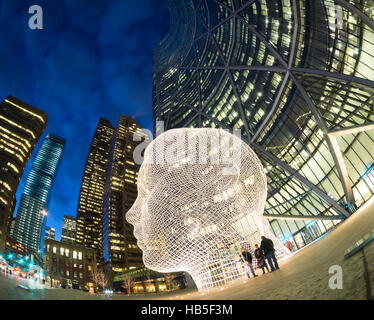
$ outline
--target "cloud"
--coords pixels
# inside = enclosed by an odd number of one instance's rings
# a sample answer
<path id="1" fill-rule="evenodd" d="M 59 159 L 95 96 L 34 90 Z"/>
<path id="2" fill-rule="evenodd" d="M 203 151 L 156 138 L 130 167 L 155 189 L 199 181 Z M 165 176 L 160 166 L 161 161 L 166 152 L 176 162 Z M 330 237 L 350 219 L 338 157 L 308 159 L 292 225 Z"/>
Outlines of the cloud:
<path id="1" fill-rule="evenodd" d="M 38 4 L 44 9 L 44 30 L 29 30 L 28 25 L 30 2 L 19 0 L 0 0 L 0 43 L 0 99 L 11 94 L 47 112 L 48 116 L 48 126 L 42 137 L 51 132 L 64 137 L 67 141 L 64 155 L 51 198 L 49 224 L 60 229 L 64 213 L 75 215 L 82 174 L 93 134 L 100 117 L 108 118 L 115 126 L 120 114 L 133 115 L 142 126 L 152 129 L 152 99 L 151 94 L 152 64 L 152 50 L 167 32 L 169 25 L 167 1 L 147 0 L 130 1 L 116 0 L 38 0 Z M 39 141 L 22 179 L 17 195 L 19 200 L 26 177 L 36 153 L 42 141 Z"/>

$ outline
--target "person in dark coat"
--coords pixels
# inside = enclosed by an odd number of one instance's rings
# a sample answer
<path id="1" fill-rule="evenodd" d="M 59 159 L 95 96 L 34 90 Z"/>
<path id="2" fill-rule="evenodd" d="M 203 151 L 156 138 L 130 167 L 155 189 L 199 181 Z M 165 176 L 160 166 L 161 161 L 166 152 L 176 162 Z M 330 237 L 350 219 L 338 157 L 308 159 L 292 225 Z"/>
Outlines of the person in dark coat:
<path id="1" fill-rule="evenodd" d="M 264 275 L 265 273 L 265 267 L 267 271 L 267 272 L 271 272 L 270 271 L 266 263 L 264 252 L 259 247 L 257 243 L 255 246 L 255 250 L 256 249 L 254 253 L 255 257 L 257 260 L 257 266 L 262 269 L 263 273 Z"/>
<path id="2" fill-rule="evenodd" d="M 272 240 L 262 236 L 261 239 L 262 239 L 260 247 L 263 251 L 265 255 L 267 261 L 270 267 L 272 272 L 279 269 L 278 263 L 276 258 L 275 255 L 275 251 L 274 246 Z M 273 264 L 274 261 L 274 266 Z M 275 269 L 274 267 L 275 264 Z"/>
<path id="3" fill-rule="evenodd" d="M 257 277 L 257 275 L 255 273 L 252 263 L 252 256 L 250 252 L 245 250 L 245 249 L 243 246 L 241 250 L 242 251 L 242 255 L 244 260 L 248 265 L 253 275 L 253 277 Z M 250 275 L 248 271 L 248 278 L 250 278 Z"/>

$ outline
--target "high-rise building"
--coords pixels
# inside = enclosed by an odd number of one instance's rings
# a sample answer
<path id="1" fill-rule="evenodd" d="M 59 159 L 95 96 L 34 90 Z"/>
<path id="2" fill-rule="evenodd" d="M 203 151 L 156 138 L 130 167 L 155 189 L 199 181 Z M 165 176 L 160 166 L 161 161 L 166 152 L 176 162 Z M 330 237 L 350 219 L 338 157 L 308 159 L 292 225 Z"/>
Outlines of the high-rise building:
<path id="1" fill-rule="evenodd" d="M 12 96 L 8 96 L 0 105 L 0 253 L 4 250 L 6 236 L 16 204 L 16 194 L 17 188 L 25 167 L 35 146 L 46 126 L 47 122 L 47 117 L 46 113 Z"/>
<path id="2" fill-rule="evenodd" d="M 50 239 L 55 240 L 55 229 L 47 226 L 45 229 L 44 240 L 45 241 L 46 239 Z"/>
<path id="3" fill-rule="evenodd" d="M 32 251 L 39 252 L 40 248 L 41 236 L 43 221 L 45 221 L 47 213 L 46 209 L 50 198 L 52 186 L 57 172 L 58 167 L 62 157 L 65 144 L 65 140 L 52 134 L 48 134 L 45 139 L 37 155 L 27 179 L 21 198 L 17 213 L 14 231 L 14 236 L 17 241 Z"/>
<path id="4" fill-rule="evenodd" d="M 15 217 L 11 217 L 9 225 L 8 234 L 11 237 L 13 237 L 13 233 L 15 224 Z"/>
<path id="5" fill-rule="evenodd" d="M 61 238 L 61 242 L 65 243 L 69 243 L 73 244 L 75 243 L 76 233 L 76 219 L 73 217 L 69 215 L 64 215 L 63 221 L 62 234 Z"/>
<path id="6" fill-rule="evenodd" d="M 96 253 L 97 261 L 100 262 L 102 255 L 102 219 L 104 208 L 104 200 L 106 176 L 111 141 L 114 129 L 108 120 L 101 118 L 94 134 L 88 155 L 82 179 L 77 211 L 76 226 L 76 244 L 95 249 Z"/>
<path id="7" fill-rule="evenodd" d="M 134 139 L 135 133 L 144 138 L 145 135 L 136 131 L 141 128 L 133 118 L 121 115 L 113 136 L 111 146 L 109 158 L 104 203 L 103 228 L 103 256 L 105 261 L 109 262 L 111 274 L 113 276 L 118 273 L 124 272 L 130 268 L 143 266 L 141 250 L 137 246 L 133 233 L 133 227 L 125 220 L 125 215 L 131 207 L 136 199 L 137 195 L 137 178 L 139 167 L 135 162 L 133 155 L 135 147 L 139 144 L 141 139 Z"/>
<path id="8" fill-rule="evenodd" d="M 296 250 L 316 239 L 368 201 L 374 194 L 374 17 L 373 2 L 368 0 L 356 1 L 333 0 L 307 1 L 241 0 L 214 1 L 170 0 L 170 8 L 172 25 L 168 34 L 155 49 L 153 59 L 153 107 L 154 121 L 163 121 L 166 129 L 182 127 L 213 127 L 241 130 L 242 137 L 257 153 L 265 167 L 268 179 L 268 197 L 264 215 L 270 220 L 272 231 L 292 250 Z"/>

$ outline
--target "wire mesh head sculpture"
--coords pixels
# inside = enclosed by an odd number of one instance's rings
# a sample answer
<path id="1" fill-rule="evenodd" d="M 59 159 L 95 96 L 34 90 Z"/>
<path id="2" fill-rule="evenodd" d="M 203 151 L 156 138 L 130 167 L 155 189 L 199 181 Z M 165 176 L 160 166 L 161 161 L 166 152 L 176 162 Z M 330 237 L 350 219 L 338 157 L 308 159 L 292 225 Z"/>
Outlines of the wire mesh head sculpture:
<path id="1" fill-rule="evenodd" d="M 138 198 L 125 217 L 134 227 L 134 234 L 138 241 L 138 245 L 143 252 L 143 260 L 146 267 L 161 272 L 186 271 L 192 276 L 199 290 L 222 286 L 227 283 L 246 276 L 247 272 L 241 257 L 241 246 L 251 251 L 256 243 L 260 243 L 262 234 L 272 239 L 282 255 L 287 253 L 285 248 L 280 244 L 278 239 L 271 234 L 267 220 L 262 217 L 267 194 L 267 181 L 262 164 L 250 147 L 239 138 L 224 130 L 209 128 L 192 129 L 182 128 L 167 131 L 151 142 L 144 152 L 144 160 L 138 175 Z"/>

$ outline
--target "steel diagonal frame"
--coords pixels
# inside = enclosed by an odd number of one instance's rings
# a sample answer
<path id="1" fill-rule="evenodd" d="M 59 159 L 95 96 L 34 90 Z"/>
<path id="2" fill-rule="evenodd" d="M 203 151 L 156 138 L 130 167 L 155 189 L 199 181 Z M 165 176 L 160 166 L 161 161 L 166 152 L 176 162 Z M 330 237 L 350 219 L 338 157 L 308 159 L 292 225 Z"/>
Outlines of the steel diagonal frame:
<path id="1" fill-rule="evenodd" d="M 358 9 L 353 5 L 349 3 L 345 0 L 334 0 L 335 2 L 336 3 L 340 5 L 352 13 L 352 14 L 357 16 L 367 25 L 374 31 L 374 21 L 368 17 L 368 16 Z"/>
<path id="2" fill-rule="evenodd" d="M 374 81 L 358 77 L 316 69 L 298 68 L 292 66 L 295 56 L 295 48 L 297 40 L 297 26 L 298 12 L 296 6 L 296 0 L 292 0 L 293 13 L 296 20 L 292 40 L 291 54 L 287 62 L 279 53 L 276 48 L 251 25 L 244 20 L 237 14 L 249 6 L 256 2 L 256 0 L 245 3 L 241 8 L 226 8 L 230 14 L 217 25 L 207 27 L 208 32 L 205 44 L 205 49 L 210 38 L 215 46 L 225 67 L 215 66 L 201 66 L 201 61 L 197 62 L 197 67 L 180 66 L 179 69 L 191 69 L 198 72 L 198 80 L 201 75 L 199 70 L 225 70 L 220 77 L 219 85 L 221 84 L 226 74 L 233 91 L 240 116 L 244 124 L 244 128 L 247 136 L 242 138 L 257 151 L 263 154 L 292 175 L 308 187 L 321 199 L 325 202 L 330 204 L 340 215 L 333 219 L 338 219 L 349 216 L 349 213 L 332 199 L 324 192 L 295 170 L 278 158 L 255 143 L 255 139 L 267 123 L 270 118 L 272 113 L 276 111 L 288 80 L 291 80 L 309 108 L 317 122 L 324 135 L 325 140 L 333 158 L 335 166 L 338 171 L 340 180 L 344 190 L 348 205 L 353 213 L 354 199 L 350 181 L 343 162 L 339 158 L 341 155 L 334 137 L 335 133 L 329 131 L 315 104 L 310 97 L 307 91 L 301 83 L 295 76 L 295 74 L 315 74 L 324 77 L 354 82 L 369 87 L 374 88 Z M 237 88 L 235 84 L 231 70 L 260 70 L 274 72 L 285 73 L 280 89 L 271 108 L 271 114 L 266 117 L 251 138 L 248 124 Z M 281 64 L 281 67 L 267 66 L 234 66 L 230 65 L 234 42 L 235 40 L 232 41 L 228 57 L 225 58 L 216 39 L 213 35 L 212 32 L 225 23 L 231 20 L 233 24 L 232 33 L 235 34 L 236 30 L 236 19 L 238 19 L 262 42 Z M 231 129 L 216 119 L 203 113 L 214 95 L 203 105 L 202 98 L 202 94 L 199 80 L 198 84 L 198 90 L 199 104 L 198 108 L 188 104 L 173 96 L 173 100 L 183 104 L 198 113 L 186 124 L 192 123 L 199 115 L 199 125 L 202 126 L 201 119 L 202 116 L 223 128 Z M 374 22 L 352 5 L 344 0 L 334 0 L 354 14 L 359 15 L 362 20 L 374 30 Z M 194 42 L 200 38 L 194 37 Z M 367 23 L 369 20 L 373 25 Z M 198 4 L 202 5 L 203 1 Z"/>
<path id="3" fill-rule="evenodd" d="M 337 216 L 304 216 L 286 215 L 282 215 L 268 214 L 264 213 L 263 216 L 265 218 L 273 220 L 273 219 L 278 220 L 341 220 L 344 218 Z"/>
<path id="4" fill-rule="evenodd" d="M 351 213 L 355 212 L 354 203 L 354 198 L 352 189 L 351 185 L 345 165 L 339 152 L 336 140 L 329 136 L 327 127 L 324 121 L 319 114 L 319 112 L 304 88 L 299 82 L 291 72 L 291 77 L 299 92 L 302 96 L 313 115 L 315 119 L 323 133 L 325 140 L 332 156 L 336 167 L 338 171 L 340 179 L 346 198 L 347 204 Z"/>
<path id="5" fill-rule="evenodd" d="M 290 58 L 288 64 L 288 68 L 283 70 L 286 74 L 282 82 L 281 87 L 278 93 L 268 114 L 252 137 L 251 142 L 254 142 L 255 140 L 262 131 L 269 121 L 271 117 L 277 108 L 280 100 L 283 95 L 285 87 L 289 79 L 289 70 L 292 66 L 295 56 L 295 51 L 296 43 L 298 32 L 298 15 L 296 3 L 296 0 L 292 0 L 293 11 L 294 23 L 294 27 L 292 39 Z"/>
<path id="6" fill-rule="evenodd" d="M 238 107 L 240 115 L 240 117 L 244 125 L 245 130 L 247 137 L 251 137 L 251 134 L 249 130 L 248 122 L 245 116 L 245 114 L 242 107 L 241 100 L 241 99 L 237 91 L 237 89 L 233 80 L 232 75 L 228 67 L 229 66 L 229 62 L 231 59 L 232 52 L 235 41 L 235 40 L 232 41 L 228 58 L 227 62 L 215 38 L 212 34 L 212 30 L 210 28 L 209 31 L 209 38 L 211 38 L 224 64 L 224 68 L 225 72 L 229 77 L 229 80 L 235 96 L 236 98 L 236 103 Z M 236 13 L 234 14 L 230 20 L 234 20 L 232 21 L 233 27 L 233 34 L 237 33 L 236 32 L 236 23 L 235 16 L 236 18 Z M 244 9 L 253 3 L 257 1 L 258 0 L 253 0 L 239 8 L 239 11 Z"/>
<path id="7" fill-rule="evenodd" d="M 308 187 L 321 199 L 322 199 L 329 204 L 343 217 L 348 217 L 349 213 L 332 199 L 327 195 L 320 189 L 299 173 L 297 171 L 290 167 L 282 161 L 259 145 L 255 143 L 250 143 L 250 146 L 258 152 L 264 155 L 289 173 L 294 176 L 300 181 Z"/>
<path id="8" fill-rule="evenodd" d="M 227 74 L 229 78 L 230 83 L 232 87 L 232 89 L 236 98 L 236 103 L 238 107 L 240 115 L 244 125 L 245 130 L 247 137 L 251 136 L 249 129 L 247 120 L 245 116 L 245 114 L 242 108 L 241 99 L 237 91 L 236 86 L 231 73 L 227 67 L 228 63 L 225 59 L 221 50 L 219 47 L 217 42 L 215 38 L 212 34 L 209 34 L 209 35 L 213 41 L 215 46 L 219 53 L 223 62 L 224 62 L 225 66 L 225 71 Z M 234 31 L 235 29 L 235 23 L 233 23 L 234 27 Z"/>
<path id="9" fill-rule="evenodd" d="M 373 88 L 374 88 L 374 81 L 369 80 L 364 78 L 360 78 L 355 76 L 342 74 L 321 70 L 315 69 L 295 68 L 291 68 L 290 71 L 296 73 L 310 74 L 314 74 L 327 77 L 328 78 L 332 78 L 341 80 L 354 82 L 359 84 Z"/>
<path id="10" fill-rule="evenodd" d="M 258 152 L 262 154 L 267 158 L 278 165 L 283 169 L 300 181 L 305 185 L 311 189 L 319 198 L 330 205 L 340 214 L 339 218 L 348 217 L 349 213 L 332 199 L 325 193 L 320 189 L 295 170 L 290 167 L 282 161 L 273 155 L 257 144 L 249 141 L 249 139 L 245 137 L 241 138 L 246 142 Z M 203 116 L 216 124 L 217 126 L 227 130 L 232 130 L 227 125 L 208 115 L 203 114 Z M 182 101 L 175 97 L 174 98 L 179 102 L 196 111 L 199 110 L 195 107 L 190 105 Z"/>
<path id="11" fill-rule="evenodd" d="M 277 51 L 261 34 L 237 14 L 240 10 L 234 13 L 236 17 L 250 29 L 274 55 L 284 67 L 287 71 L 287 74 L 291 74 L 291 78 L 299 91 L 302 95 L 308 106 L 310 108 L 321 128 L 326 128 L 322 131 L 325 133 L 325 139 L 332 155 L 340 177 L 346 196 L 352 201 L 348 201 L 349 204 L 354 202 L 353 195 L 347 175 L 340 166 L 342 166 L 338 159 L 336 148 L 330 140 L 330 138 L 327 134 L 327 129 L 323 121 L 320 117 L 317 110 L 307 94 L 305 90 L 290 71 L 292 67 L 293 57 L 291 55 L 288 64 Z M 299 177 L 302 182 L 310 187 L 317 195 L 321 195 L 318 188 L 317 188 L 305 178 L 292 169 L 288 168 L 292 170 L 294 175 Z M 335 207 L 336 202 L 326 196 L 325 200 L 327 200 L 331 205 L 334 204 L 335 209 L 345 217 L 349 215 L 346 211 L 339 206 Z M 227 70 L 230 78 L 229 79 L 240 107 L 242 110 L 242 106 L 238 97 L 237 91 L 233 81 L 231 73 Z M 216 47 L 220 54 L 222 59 L 225 62 L 225 66 L 228 67 L 228 63 L 225 60 L 221 51 L 214 37 L 211 35 Z M 294 55 L 294 49 L 297 35 L 295 30 L 294 32 L 292 42 L 293 50 L 292 55 Z M 246 123 L 246 118 L 243 111 L 241 113 L 242 119 L 245 125 Z M 277 158 L 279 160 L 278 164 L 284 168 L 284 163 Z M 293 5 L 295 6 L 297 2 L 293 1 Z M 250 144 L 253 144 L 253 140 L 251 140 Z M 294 6 L 294 15 L 296 10 Z M 247 125 L 245 129 L 249 129 Z"/>
<path id="12" fill-rule="evenodd" d="M 290 72 L 291 77 L 297 89 L 302 96 L 311 112 L 312 112 L 324 135 L 324 137 L 334 161 L 336 167 L 338 171 L 340 180 L 346 197 L 348 207 L 351 212 L 355 212 L 354 202 L 354 198 L 350 182 L 347 171 L 339 153 L 337 149 L 336 144 L 328 135 L 328 131 L 325 123 L 322 118 L 321 118 L 317 109 L 312 101 L 306 91 L 296 78 L 292 72 Z M 290 66 L 270 43 L 252 26 L 239 16 L 238 17 L 264 44 L 273 54 L 281 63 L 289 72 L 290 70 Z M 303 68 L 299 68 L 300 73 Z"/>

